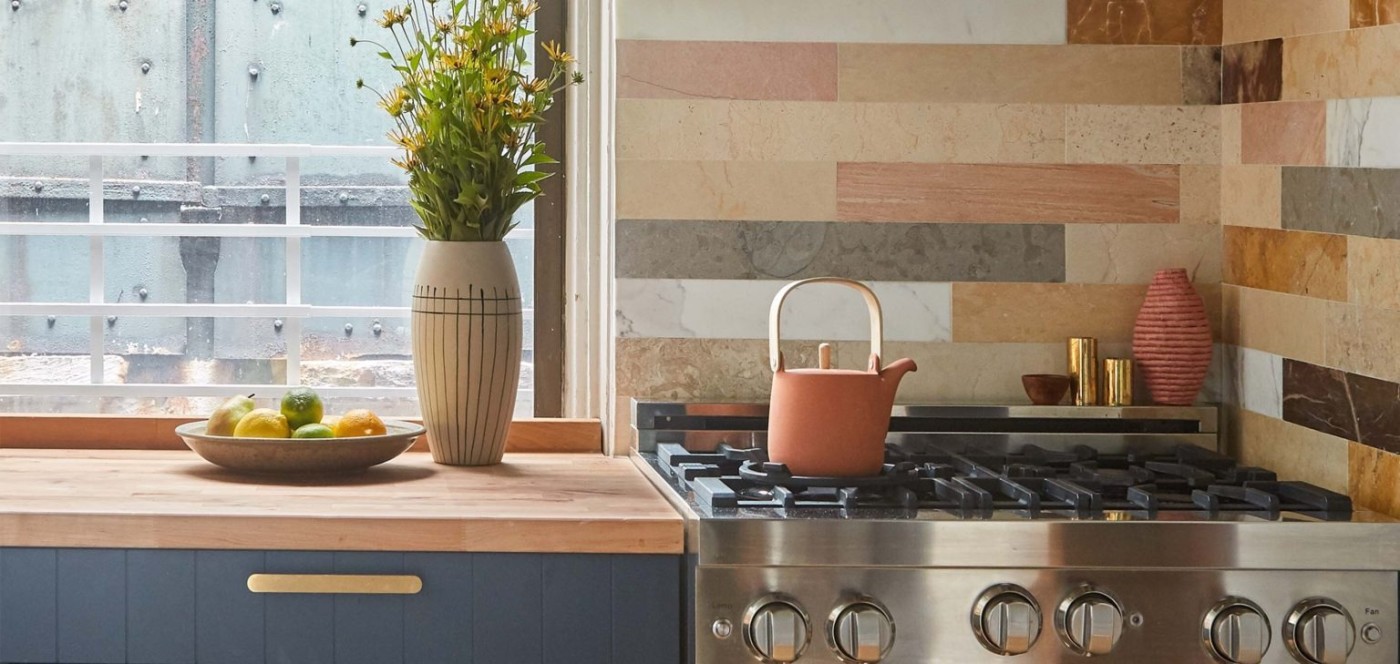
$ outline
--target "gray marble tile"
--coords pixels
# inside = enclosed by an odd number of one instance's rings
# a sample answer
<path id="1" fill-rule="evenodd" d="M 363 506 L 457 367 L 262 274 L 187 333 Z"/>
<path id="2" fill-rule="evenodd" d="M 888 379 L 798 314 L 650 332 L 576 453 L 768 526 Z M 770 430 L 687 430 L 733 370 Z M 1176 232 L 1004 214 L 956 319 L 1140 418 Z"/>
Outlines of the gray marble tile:
<path id="1" fill-rule="evenodd" d="M 1282 228 L 1293 230 L 1302 230 L 1393 239 L 1400 239 L 1400 169 L 1337 168 L 1315 167 L 1284 167 L 1282 178 Z"/>
<path id="2" fill-rule="evenodd" d="M 1065 277 L 1065 231 L 1062 225 L 1032 224 L 926 224 L 825 222 L 621 221 L 617 229 L 617 278 L 686 279 L 785 279 L 835 275 L 867 280 L 951 282 L 1063 282 Z"/>
<path id="3" fill-rule="evenodd" d="M 1183 102 L 1188 105 L 1220 105 L 1221 99 L 1222 46 L 1183 46 L 1182 51 L 1182 88 Z"/>

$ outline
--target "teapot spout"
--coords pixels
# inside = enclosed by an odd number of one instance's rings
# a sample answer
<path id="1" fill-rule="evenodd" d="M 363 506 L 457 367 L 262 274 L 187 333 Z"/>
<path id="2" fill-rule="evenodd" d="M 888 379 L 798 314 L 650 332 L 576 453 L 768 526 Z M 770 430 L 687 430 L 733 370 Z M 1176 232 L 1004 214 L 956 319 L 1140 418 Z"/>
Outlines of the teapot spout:
<path id="1" fill-rule="evenodd" d="M 905 374 L 918 370 L 916 364 L 912 359 L 906 358 L 894 361 L 879 371 L 882 381 L 889 393 L 889 397 L 893 399 L 894 394 Z"/>

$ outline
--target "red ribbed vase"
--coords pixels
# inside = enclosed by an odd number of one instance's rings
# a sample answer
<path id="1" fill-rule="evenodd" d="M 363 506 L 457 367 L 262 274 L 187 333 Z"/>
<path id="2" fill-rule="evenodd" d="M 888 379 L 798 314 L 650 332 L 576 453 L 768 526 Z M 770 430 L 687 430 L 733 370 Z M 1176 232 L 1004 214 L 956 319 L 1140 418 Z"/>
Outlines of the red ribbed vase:
<path id="1" fill-rule="evenodd" d="M 1156 273 L 1136 319 L 1133 338 L 1133 352 L 1140 372 L 1154 402 L 1161 405 L 1187 406 L 1194 403 L 1204 384 L 1212 356 L 1213 339 L 1203 300 L 1193 287 L 1184 269 L 1166 269 Z"/>

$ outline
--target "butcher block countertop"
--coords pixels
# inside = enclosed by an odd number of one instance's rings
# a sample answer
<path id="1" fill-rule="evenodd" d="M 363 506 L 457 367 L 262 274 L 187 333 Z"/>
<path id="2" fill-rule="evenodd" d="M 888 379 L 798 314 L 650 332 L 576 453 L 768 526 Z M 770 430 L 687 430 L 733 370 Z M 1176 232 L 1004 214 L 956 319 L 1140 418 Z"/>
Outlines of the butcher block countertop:
<path id="1" fill-rule="evenodd" d="M 483 468 L 459 468 L 436 465 L 426 453 L 411 452 L 362 474 L 339 479 L 287 481 L 248 477 L 224 471 L 184 451 L 0 449 L 0 546 L 138 548 L 629 553 L 682 553 L 683 522 L 629 460 L 593 454 L 507 454 L 504 464 Z"/>

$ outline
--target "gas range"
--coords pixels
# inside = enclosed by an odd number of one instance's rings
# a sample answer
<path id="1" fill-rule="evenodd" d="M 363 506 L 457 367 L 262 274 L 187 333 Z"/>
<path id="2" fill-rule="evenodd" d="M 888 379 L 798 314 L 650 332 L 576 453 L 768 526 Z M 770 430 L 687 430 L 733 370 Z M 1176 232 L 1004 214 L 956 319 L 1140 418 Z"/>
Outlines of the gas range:
<path id="1" fill-rule="evenodd" d="M 1355 508 L 1346 496 L 1237 463 L 1221 452 L 1215 408 L 928 406 L 898 406 L 891 421 L 885 468 L 878 477 L 848 479 L 795 477 L 765 455 L 766 406 L 759 404 L 634 403 L 639 466 L 688 519 L 690 661 L 700 664 L 752 662 L 874 663 L 1068 662 L 1084 656 L 1107 662 L 1164 663 L 1399 662 L 1400 522 Z"/>

